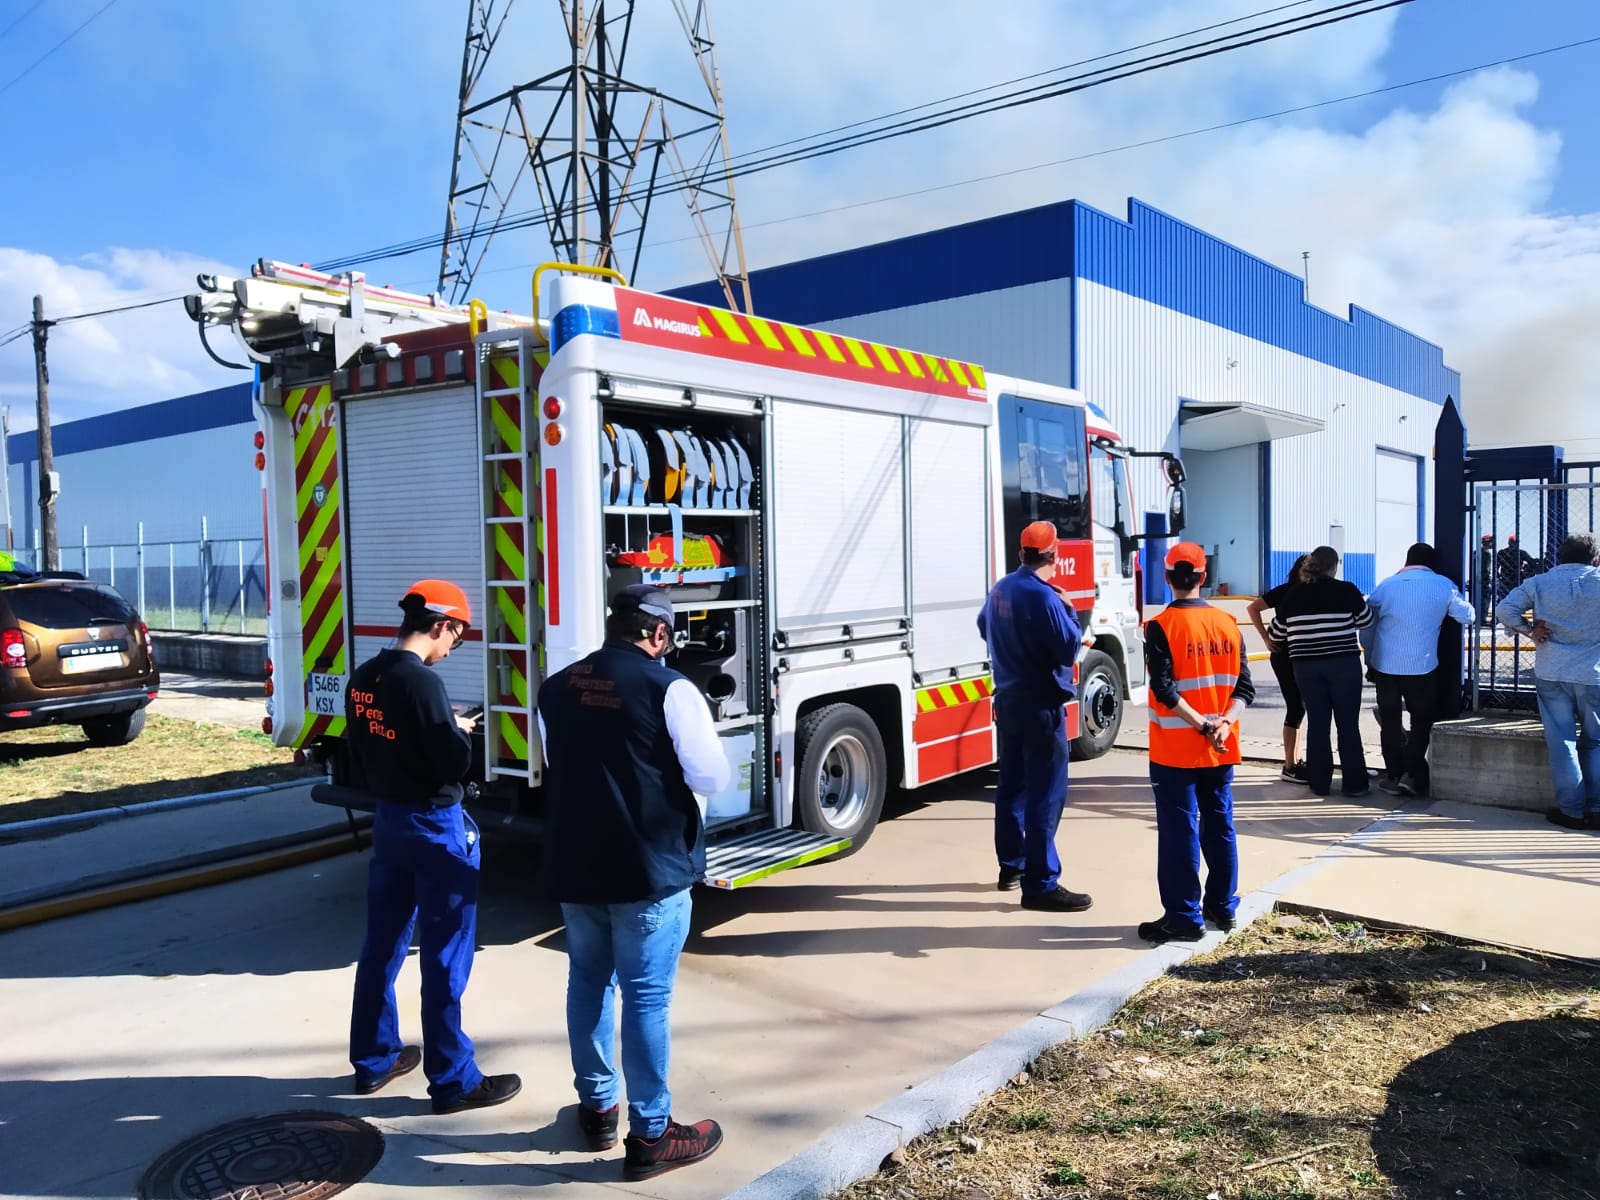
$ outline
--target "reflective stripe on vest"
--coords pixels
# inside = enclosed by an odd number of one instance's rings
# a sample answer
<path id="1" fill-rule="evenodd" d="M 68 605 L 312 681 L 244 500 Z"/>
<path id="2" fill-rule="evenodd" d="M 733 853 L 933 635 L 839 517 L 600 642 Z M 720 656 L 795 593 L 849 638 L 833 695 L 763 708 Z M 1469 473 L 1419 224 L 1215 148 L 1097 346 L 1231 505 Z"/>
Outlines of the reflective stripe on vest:
<path id="1" fill-rule="evenodd" d="M 1174 680 L 1180 697 L 1198 712 L 1209 718 L 1219 716 L 1228 709 L 1241 671 L 1241 638 L 1236 622 L 1227 613 L 1208 605 L 1201 607 L 1170 607 L 1151 619 L 1165 632 L 1172 658 Z M 1151 761 L 1161 765 L 1197 769 L 1241 762 L 1238 727 L 1230 729 L 1226 749 L 1220 752 L 1191 723 L 1151 695 L 1149 702 L 1149 740 Z"/>

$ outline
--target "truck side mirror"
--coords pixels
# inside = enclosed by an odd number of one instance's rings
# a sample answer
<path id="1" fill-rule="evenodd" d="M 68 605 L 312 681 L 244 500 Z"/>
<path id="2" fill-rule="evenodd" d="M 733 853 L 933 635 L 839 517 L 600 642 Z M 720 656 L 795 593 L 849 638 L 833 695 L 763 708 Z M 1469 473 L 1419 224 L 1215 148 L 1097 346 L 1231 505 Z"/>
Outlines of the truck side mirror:
<path id="1" fill-rule="evenodd" d="M 1186 523 L 1185 495 L 1183 489 L 1180 485 L 1174 485 L 1169 497 L 1167 524 L 1167 530 L 1168 536 L 1176 536 L 1182 532 Z M 1179 473 L 1181 478 L 1181 467 Z"/>
<path id="2" fill-rule="evenodd" d="M 1180 459 L 1175 456 L 1169 454 L 1162 457 L 1162 470 L 1169 484 L 1175 488 L 1181 487 L 1185 480 L 1186 476 Z"/>

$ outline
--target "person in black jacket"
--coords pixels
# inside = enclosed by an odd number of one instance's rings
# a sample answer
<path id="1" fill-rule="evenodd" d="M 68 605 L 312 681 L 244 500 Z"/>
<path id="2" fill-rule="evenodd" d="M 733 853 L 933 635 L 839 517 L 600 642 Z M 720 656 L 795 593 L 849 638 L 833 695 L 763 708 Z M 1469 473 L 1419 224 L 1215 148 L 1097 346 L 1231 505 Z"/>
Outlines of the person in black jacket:
<path id="1" fill-rule="evenodd" d="M 1330 793 L 1334 766 L 1330 723 L 1337 726 L 1341 790 L 1347 796 L 1365 796 L 1371 790 L 1359 725 L 1363 680 L 1358 632 L 1374 619 L 1359 588 L 1335 576 L 1340 557 L 1335 549 L 1321 545 L 1301 560 L 1298 582 L 1279 599 L 1268 633 L 1273 641 L 1285 643 L 1307 714 L 1306 748 L 1308 785 L 1315 794 L 1325 796 Z"/>
<path id="2" fill-rule="evenodd" d="M 704 803 L 699 799 L 724 791 L 733 776 L 704 697 L 691 681 L 661 662 L 672 647 L 674 612 L 666 591 L 634 584 L 613 597 L 603 648 L 552 675 L 539 690 L 539 724 L 545 755 L 544 881 L 562 907 L 569 965 L 566 1017 L 581 1129 L 591 1150 L 608 1150 L 618 1140 L 619 1091 L 613 1046 L 616 1039 L 615 991 L 621 987 L 622 1069 L 628 1097 L 629 1133 L 625 1140 L 624 1178 L 635 1182 L 706 1158 L 723 1142 L 715 1120 L 686 1124 L 673 1120 L 667 1078 L 670 1041 L 670 1008 L 679 958 L 688 933 L 691 886 L 705 875 Z"/>
<path id="3" fill-rule="evenodd" d="M 473 1043 L 461 1029 L 461 1001 L 473 966 L 480 857 L 477 827 L 463 811 L 461 781 L 470 766 L 472 722 L 454 715 L 443 682 L 428 668 L 450 654 L 470 628 L 470 608 L 460 587 L 431 578 L 414 584 L 399 603 L 404 615 L 397 642 L 360 666 L 350 678 L 344 701 L 353 780 L 377 797 L 368 888 L 368 925 L 356 972 L 350 1031 L 350 1055 L 358 1094 L 369 1094 L 423 1064 L 435 1114 L 505 1103 L 519 1092 L 521 1081 L 515 1074 L 485 1076 L 476 1066 Z M 401 1044 L 393 984 L 409 949 L 414 925 L 418 929 L 423 1050 Z"/>

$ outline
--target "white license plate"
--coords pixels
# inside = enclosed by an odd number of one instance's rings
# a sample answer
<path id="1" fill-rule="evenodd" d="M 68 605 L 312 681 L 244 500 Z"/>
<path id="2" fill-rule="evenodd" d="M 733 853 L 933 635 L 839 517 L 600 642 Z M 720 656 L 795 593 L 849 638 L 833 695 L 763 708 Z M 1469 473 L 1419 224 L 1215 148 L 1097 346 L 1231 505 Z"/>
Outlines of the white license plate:
<path id="1" fill-rule="evenodd" d="M 62 660 L 61 664 L 63 673 L 72 674 L 90 672 L 120 667 L 126 665 L 126 659 L 122 651 L 110 650 L 102 652 L 76 655 Z"/>
<path id="2" fill-rule="evenodd" d="M 308 677 L 308 711 L 314 715 L 339 717 L 345 715 L 344 692 L 347 676 L 341 675 L 312 673 Z"/>

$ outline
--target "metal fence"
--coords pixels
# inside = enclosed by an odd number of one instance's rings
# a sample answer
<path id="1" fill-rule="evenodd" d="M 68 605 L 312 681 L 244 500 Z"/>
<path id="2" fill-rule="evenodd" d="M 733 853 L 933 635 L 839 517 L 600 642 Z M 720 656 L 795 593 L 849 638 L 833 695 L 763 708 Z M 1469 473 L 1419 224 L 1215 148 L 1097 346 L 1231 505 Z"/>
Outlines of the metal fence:
<path id="1" fill-rule="evenodd" d="M 89 526 L 82 526 L 80 541 L 70 545 L 63 536 L 59 549 L 60 567 L 117 588 L 135 606 L 152 629 L 264 636 L 266 630 L 265 551 L 263 538 L 222 538 L 209 535 L 205 519 L 201 519 L 198 539 L 146 541 L 142 522 L 132 542 L 94 542 Z M 36 535 L 33 551 L 35 565 L 41 563 Z"/>
<path id="2" fill-rule="evenodd" d="M 1531 639 L 1514 634 L 1496 622 L 1493 609 L 1516 585 L 1555 566 L 1560 544 L 1569 533 L 1597 533 L 1596 517 L 1600 514 L 1600 464 L 1571 464 L 1560 483 L 1482 483 L 1473 485 L 1468 579 L 1471 597 L 1478 615 L 1478 626 L 1469 636 L 1468 664 L 1473 708 L 1536 709 L 1534 677 L 1535 647 Z"/>

